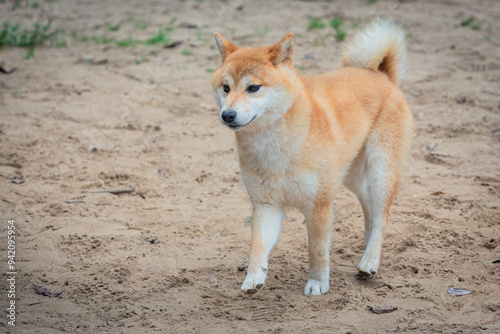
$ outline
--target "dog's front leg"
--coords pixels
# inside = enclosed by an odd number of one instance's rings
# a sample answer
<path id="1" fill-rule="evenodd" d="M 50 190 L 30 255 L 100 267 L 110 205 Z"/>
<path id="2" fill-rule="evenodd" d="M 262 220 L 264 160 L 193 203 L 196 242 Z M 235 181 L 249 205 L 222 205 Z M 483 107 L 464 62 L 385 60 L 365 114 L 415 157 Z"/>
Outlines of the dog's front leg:
<path id="1" fill-rule="evenodd" d="M 269 255 L 278 238 L 284 214 L 283 209 L 269 205 L 259 205 L 254 207 L 252 215 L 252 233 L 249 264 L 246 278 L 241 289 L 250 294 L 256 293 L 264 284 L 267 276 Z"/>
<path id="2" fill-rule="evenodd" d="M 333 212 L 331 203 L 322 203 L 318 201 L 310 212 L 305 212 L 306 224 L 308 233 L 309 253 L 309 277 L 304 290 L 304 295 L 318 295 L 325 294 L 329 289 L 329 264 L 330 258 L 329 254 L 331 242 L 333 223 Z"/>

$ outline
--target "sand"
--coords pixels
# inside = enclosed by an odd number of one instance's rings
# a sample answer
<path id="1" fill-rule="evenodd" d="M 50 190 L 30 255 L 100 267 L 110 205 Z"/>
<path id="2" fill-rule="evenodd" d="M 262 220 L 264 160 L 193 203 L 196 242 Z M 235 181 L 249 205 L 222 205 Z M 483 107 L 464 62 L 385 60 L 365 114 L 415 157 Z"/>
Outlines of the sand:
<path id="1" fill-rule="evenodd" d="M 18 70 L 0 77 L 0 237 L 2 294 L 0 332 L 35 333 L 374 333 L 500 333 L 500 265 L 491 262 L 500 259 L 500 39 L 500 4 L 496 1 L 344 1 L 129 1 L 40 1 L 38 9 L 26 5 L 12 12 L 10 0 L 0 6 L 0 21 L 31 23 L 43 11 L 54 18 L 54 26 L 79 35 L 146 39 L 171 23 L 171 40 L 185 42 L 173 48 L 142 45 L 127 47 L 68 39 L 67 47 L 37 47 L 33 58 L 24 60 L 25 50 L 6 48 L 0 52 L 0 60 Z M 336 215 L 332 249 L 330 290 L 325 296 L 303 296 L 308 268 L 306 234 L 302 214 L 291 209 L 270 260 L 267 284 L 256 296 L 243 295 L 239 289 L 247 273 L 237 269 L 248 262 L 251 205 L 240 178 L 234 134 L 220 124 L 209 84 L 210 72 L 221 63 L 211 35 L 217 30 L 239 46 L 272 45 L 290 30 L 296 34 L 295 64 L 303 73 L 318 74 L 338 67 L 343 43 L 335 41 L 331 27 L 307 31 L 308 17 L 319 17 L 326 23 L 338 14 L 344 18 L 347 33 L 352 32 L 351 26 L 379 15 L 402 22 L 409 36 L 409 70 L 401 86 L 415 115 L 415 132 L 409 163 L 388 226 L 380 272 L 371 280 L 361 280 L 355 272 L 363 251 L 363 217 L 355 196 L 343 189 L 335 200 Z M 7 325 L 7 220 L 16 220 L 16 287 L 17 315 L 15 328 Z M 399 309 L 389 314 L 373 314 L 366 306 L 393 306 Z M 37 293 L 30 282 L 62 295 L 52 298 Z M 457 297 L 447 293 L 449 287 L 470 289 L 473 294 Z M 460 24 L 472 14 L 480 25 L 478 30 Z M 96 190 L 135 188 L 130 192 L 119 194 L 91 192 Z M 106 23 L 121 23 L 119 30 L 106 29 Z"/>

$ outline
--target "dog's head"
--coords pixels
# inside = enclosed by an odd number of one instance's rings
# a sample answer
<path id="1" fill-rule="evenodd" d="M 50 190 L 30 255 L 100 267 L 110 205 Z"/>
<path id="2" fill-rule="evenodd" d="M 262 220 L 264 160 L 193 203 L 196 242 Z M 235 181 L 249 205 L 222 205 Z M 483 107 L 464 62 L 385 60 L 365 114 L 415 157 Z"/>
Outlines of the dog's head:
<path id="1" fill-rule="evenodd" d="M 270 125 L 283 116 L 291 106 L 293 92 L 291 90 L 292 85 L 290 78 L 295 77 L 292 62 L 294 47 L 294 34 L 290 33 L 283 37 L 277 44 L 267 47 L 239 48 L 219 34 L 215 32 L 215 38 L 222 60 L 222 65 L 214 72 L 211 82 L 216 102 L 220 108 L 220 119 L 223 124 L 234 130 L 248 129 Z"/>

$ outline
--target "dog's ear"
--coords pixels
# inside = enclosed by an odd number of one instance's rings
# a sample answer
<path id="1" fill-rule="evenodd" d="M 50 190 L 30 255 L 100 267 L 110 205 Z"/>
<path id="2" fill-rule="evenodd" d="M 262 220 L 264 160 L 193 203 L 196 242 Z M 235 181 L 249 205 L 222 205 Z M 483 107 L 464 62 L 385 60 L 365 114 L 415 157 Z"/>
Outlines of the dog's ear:
<path id="1" fill-rule="evenodd" d="M 286 35 L 276 44 L 270 47 L 269 54 L 270 58 L 274 65 L 279 65 L 277 64 L 283 63 L 291 67 L 293 62 L 293 54 L 295 42 L 294 38 L 294 34 L 290 32 Z"/>
<path id="2" fill-rule="evenodd" d="M 216 32 L 217 33 L 214 33 L 215 40 L 219 50 L 222 60 L 223 63 L 227 57 L 228 56 L 232 53 L 238 49 L 239 48 L 226 39 L 220 34 Z"/>

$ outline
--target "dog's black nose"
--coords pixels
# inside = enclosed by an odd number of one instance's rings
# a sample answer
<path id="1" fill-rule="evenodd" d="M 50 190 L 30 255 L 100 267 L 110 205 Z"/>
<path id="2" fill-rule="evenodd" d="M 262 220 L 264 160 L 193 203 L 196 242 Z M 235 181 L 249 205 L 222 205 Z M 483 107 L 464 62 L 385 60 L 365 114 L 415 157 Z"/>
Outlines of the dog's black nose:
<path id="1" fill-rule="evenodd" d="M 222 120 L 227 123 L 231 123 L 234 122 L 237 116 L 237 112 L 231 109 L 229 110 L 224 110 L 221 115 Z"/>

